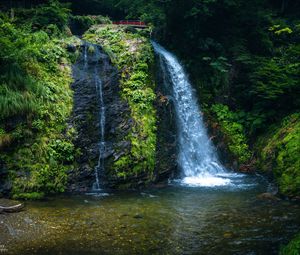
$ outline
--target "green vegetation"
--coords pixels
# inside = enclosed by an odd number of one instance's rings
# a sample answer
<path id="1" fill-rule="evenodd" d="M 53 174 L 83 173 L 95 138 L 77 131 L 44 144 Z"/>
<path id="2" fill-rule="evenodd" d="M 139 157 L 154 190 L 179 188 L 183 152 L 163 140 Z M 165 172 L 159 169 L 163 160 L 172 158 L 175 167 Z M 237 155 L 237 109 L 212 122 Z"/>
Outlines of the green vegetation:
<path id="1" fill-rule="evenodd" d="M 114 64 L 118 69 L 120 73 L 121 81 L 120 79 L 121 96 L 129 105 L 131 113 L 128 117 L 133 119 L 134 123 L 132 128 L 126 139 L 131 142 L 131 150 L 115 162 L 113 168 L 115 176 L 127 178 L 133 176 L 138 176 L 142 174 L 146 174 L 150 181 L 153 173 L 155 162 L 156 134 L 156 114 L 153 103 L 156 97 L 154 93 L 155 84 L 151 75 L 151 69 L 154 59 L 154 54 L 148 38 L 141 36 L 138 32 L 134 33 L 130 32 L 130 29 L 109 25 L 107 26 L 96 26 L 87 31 L 84 36 L 85 40 L 102 45 Z"/>
<path id="2" fill-rule="evenodd" d="M 300 253 L 300 234 L 299 234 L 292 240 L 291 240 L 289 244 L 281 249 L 280 254 L 281 255 L 299 255 Z"/>
<path id="3" fill-rule="evenodd" d="M 239 164 L 245 163 L 250 160 L 251 155 L 245 134 L 243 125 L 239 121 L 239 115 L 236 113 L 229 110 L 228 106 L 220 104 L 216 104 L 212 106 L 211 112 L 213 112 L 222 132 L 224 135 L 224 139 L 229 150 L 233 156 L 237 159 Z"/>
<path id="4" fill-rule="evenodd" d="M 259 168 L 265 171 L 273 171 L 279 185 L 281 193 L 293 196 L 299 196 L 300 194 L 300 119 L 300 114 L 298 113 L 285 118 L 282 123 L 278 126 L 277 125 L 270 128 L 268 136 L 262 136 L 259 140 L 258 144 L 260 161 L 259 162 Z"/>
<path id="5" fill-rule="evenodd" d="M 67 120 L 72 110 L 71 71 L 69 64 L 69 56 L 64 48 L 65 44 L 63 40 L 65 26 L 68 20 L 69 10 L 54 0 L 47 4 L 34 9 L 27 10 L 23 9 L 16 11 L 13 21 L 3 14 L 0 20 L 0 63 L 1 67 L 0 74 L 1 79 L 0 88 L 0 146 L 1 152 L 0 161 L 4 162 L 9 172 L 9 176 L 12 183 L 12 194 L 14 198 L 33 199 L 38 199 L 46 195 L 64 191 L 67 179 L 67 171 L 73 168 L 74 156 L 76 152 L 72 140 L 74 130 L 67 130 Z"/>
<path id="6" fill-rule="evenodd" d="M 37 6 L 34 8 L 24 9 L 26 8 L 18 8 L 14 10 L 13 21 L 14 24 L 30 29 L 28 32 L 33 32 L 42 30 L 46 32 L 50 35 L 57 36 L 59 32 L 64 32 L 67 28 L 69 17 L 71 11 L 69 8 L 70 4 L 62 4 L 57 0 L 51 0 L 46 2 L 47 4 Z"/>
<path id="7" fill-rule="evenodd" d="M 73 15 L 75 16 L 71 16 L 71 18 L 70 23 L 74 26 L 81 31 L 85 32 L 87 30 L 93 25 L 100 24 L 110 24 L 111 22 L 111 20 L 107 17 L 106 17 L 99 15 L 95 16 L 89 15 L 80 16 L 82 15 Z"/>

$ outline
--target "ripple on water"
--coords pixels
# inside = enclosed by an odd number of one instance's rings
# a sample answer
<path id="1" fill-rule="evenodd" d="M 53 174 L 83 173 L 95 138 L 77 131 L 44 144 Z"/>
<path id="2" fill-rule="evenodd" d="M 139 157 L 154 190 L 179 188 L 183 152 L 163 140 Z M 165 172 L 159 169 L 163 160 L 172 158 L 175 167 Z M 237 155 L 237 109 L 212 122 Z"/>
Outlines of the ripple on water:
<path id="1" fill-rule="evenodd" d="M 86 196 L 101 197 L 105 197 L 110 196 L 110 194 L 105 192 L 89 192 L 84 194 L 88 195 Z"/>

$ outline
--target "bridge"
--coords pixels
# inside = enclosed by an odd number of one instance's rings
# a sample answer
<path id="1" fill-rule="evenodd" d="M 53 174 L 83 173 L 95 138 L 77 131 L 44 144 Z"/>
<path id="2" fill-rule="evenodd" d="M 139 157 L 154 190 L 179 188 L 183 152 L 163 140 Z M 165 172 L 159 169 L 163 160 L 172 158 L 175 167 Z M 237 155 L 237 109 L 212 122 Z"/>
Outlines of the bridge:
<path id="1" fill-rule="evenodd" d="M 120 21 L 114 21 L 113 24 L 116 25 L 123 25 L 130 26 L 138 28 L 142 28 L 143 29 L 148 27 L 145 22 L 144 22 L 137 20 L 122 20 Z"/>

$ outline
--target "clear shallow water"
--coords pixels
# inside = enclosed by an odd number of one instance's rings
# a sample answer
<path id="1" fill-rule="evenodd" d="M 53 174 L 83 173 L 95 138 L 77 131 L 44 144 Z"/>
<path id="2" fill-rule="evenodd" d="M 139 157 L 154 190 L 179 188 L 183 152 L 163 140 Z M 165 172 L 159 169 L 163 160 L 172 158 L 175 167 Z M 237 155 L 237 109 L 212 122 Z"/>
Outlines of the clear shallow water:
<path id="1" fill-rule="evenodd" d="M 43 202 L 31 202 L 27 204 L 27 210 L 18 214 L 0 215 L 0 244 L 8 248 L 8 254 L 137 254 L 277 254 L 280 244 L 285 243 L 300 227 L 300 205 L 286 201 L 271 202 L 257 199 L 257 195 L 267 190 L 267 183 L 260 177 L 244 176 L 244 185 L 250 185 L 237 188 L 233 185 L 226 187 L 192 187 L 179 185 L 175 182 L 166 187 L 147 190 L 142 192 L 130 192 L 112 193 L 108 196 L 97 197 L 89 196 L 62 197 Z"/>

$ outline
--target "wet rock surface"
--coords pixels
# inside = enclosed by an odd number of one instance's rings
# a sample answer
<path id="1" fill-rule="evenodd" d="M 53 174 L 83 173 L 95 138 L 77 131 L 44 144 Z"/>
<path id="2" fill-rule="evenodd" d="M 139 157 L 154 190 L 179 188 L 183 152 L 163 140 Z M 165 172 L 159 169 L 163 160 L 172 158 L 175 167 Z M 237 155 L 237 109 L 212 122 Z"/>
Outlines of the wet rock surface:
<path id="1" fill-rule="evenodd" d="M 129 109 L 127 103 L 122 100 L 119 95 L 119 74 L 117 69 L 113 67 L 108 56 L 103 53 L 100 46 L 90 45 L 89 48 L 98 47 L 100 54 L 95 54 L 93 50 L 89 50 L 85 55 L 83 44 L 81 48 L 82 54 L 81 58 L 73 66 L 73 74 L 74 82 L 71 87 L 74 91 L 74 104 L 73 115 L 70 121 L 70 125 L 76 129 L 77 133 L 75 141 L 76 147 L 80 149 L 81 155 L 77 158 L 78 168 L 69 173 L 69 183 L 68 190 L 74 192 L 85 192 L 90 190 L 95 180 L 95 170 L 99 157 L 100 123 L 99 124 L 100 114 L 99 100 L 95 84 L 95 72 L 97 72 L 101 80 L 103 88 L 103 95 L 105 107 L 105 152 L 100 156 L 104 159 L 105 165 L 105 169 L 109 169 L 112 163 L 120 157 L 115 151 L 115 147 L 122 148 L 122 151 L 127 151 L 131 144 L 124 140 L 133 122 L 127 117 L 129 114 Z M 108 185 L 106 179 L 106 173 L 100 173 L 100 178 L 104 185 Z"/>
<path id="2" fill-rule="evenodd" d="M 178 145 L 177 137 L 176 118 L 174 105 L 172 101 L 171 92 L 171 86 L 169 82 L 163 74 L 159 65 L 157 65 L 157 74 L 156 78 L 157 82 L 156 96 L 157 94 L 156 106 L 158 118 L 157 128 L 157 151 L 156 158 L 157 180 L 162 181 L 166 180 L 170 177 L 172 178 L 179 174 L 179 171 L 177 163 L 177 156 L 178 152 L 177 143 Z"/>
<path id="3" fill-rule="evenodd" d="M 74 92 L 74 106 L 73 115 L 70 122 L 70 126 L 75 128 L 77 134 L 75 143 L 76 147 L 80 149 L 81 155 L 77 158 L 78 168 L 69 172 L 69 180 L 68 191 L 73 192 L 88 192 L 92 187 L 95 180 L 95 169 L 98 163 L 99 155 L 104 162 L 104 171 L 99 172 L 99 177 L 102 187 L 112 188 L 121 187 L 125 188 L 132 183 L 137 183 L 137 186 L 142 186 L 149 181 L 149 176 L 145 175 L 133 176 L 125 180 L 116 177 L 112 167 L 114 163 L 123 156 L 130 153 L 131 145 L 130 141 L 127 137 L 134 124 L 128 104 L 120 96 L 119 80 L 120 78 L 118 70 L 112 64 L 108 55 L 104 54 L 100 46 L 90 44 L 89 46 L 81 45 L 82 55 L 73 68 L 74 83 L 72 85 Z M 158 119 L 157 126 L 157 144 L 156 165 L 154 174 L 156 182 L 163 182 L 177 174 L 177 139 L 176 122 L 173 103 L 170 94 L 170 89 L 164 85 L 162 74 L 157 73 L 157 93 L 156 107 Z M 103 96 L 105 108 L 105 151 L 100 155 L 99 147 L 100 135 L 100 104 L 95 83 L 95 71 L 97 71 L 102 83 Z M 100 54 L 95 54 L 95 46 L 99 50 Z"/>

